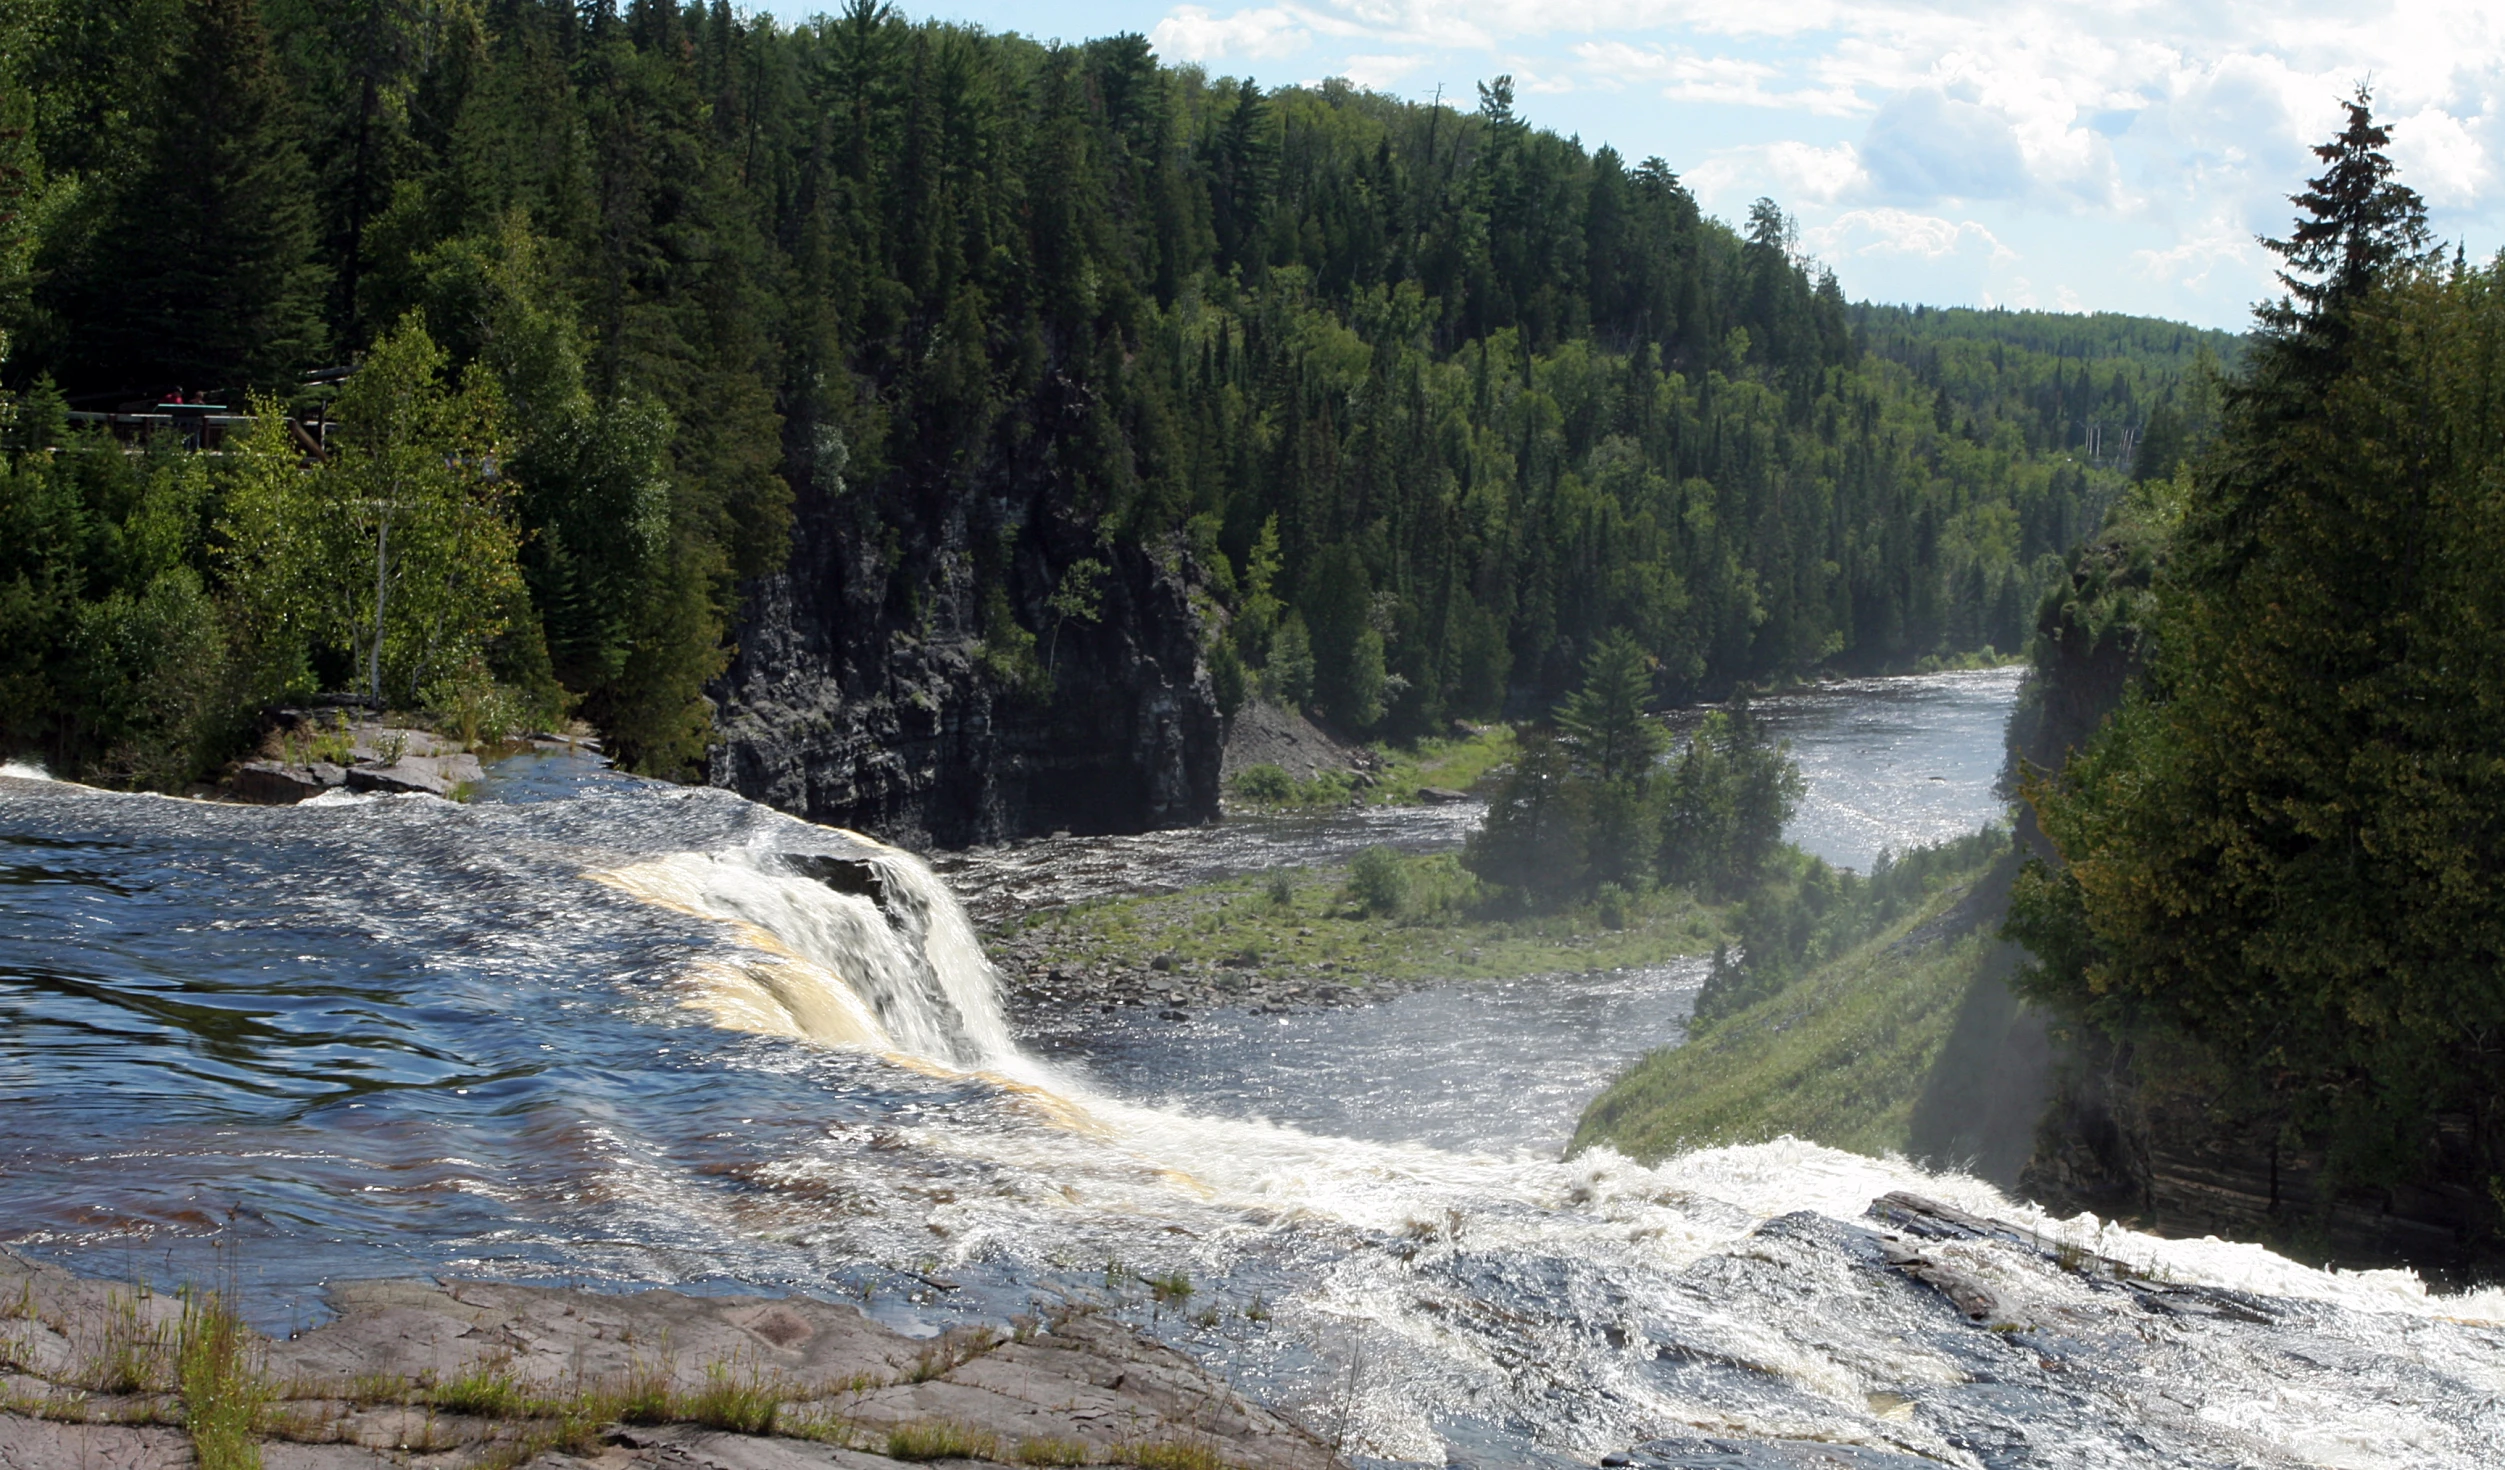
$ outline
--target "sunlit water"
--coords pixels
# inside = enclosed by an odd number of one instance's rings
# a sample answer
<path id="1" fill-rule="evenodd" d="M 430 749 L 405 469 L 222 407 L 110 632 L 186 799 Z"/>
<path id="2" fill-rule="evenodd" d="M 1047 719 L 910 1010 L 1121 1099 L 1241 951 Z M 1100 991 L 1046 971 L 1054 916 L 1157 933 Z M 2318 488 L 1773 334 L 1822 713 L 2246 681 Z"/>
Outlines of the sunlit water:
<path id="1" fill-rule="evenodd" d="M 2013 668 L 1839 682 L 1768 698 L 1758 705 L 1771 730 L 1791 743 L 1807 792 L 1786 836 L 1831 863 L 1865 872 L 1880 852 L 1955 838 L 2001 816 L 2006 805 L 1993 791 L 2004 760 L 2003 734 L 2024 670 Z"/>
<path id="2" fill-rule="evenodd" d="M 1367 1456 L 1430 1464 L 1589 1460 L 1665 1433 L 1860 1447 L 1863 1465 L 2488 1465 L 2505 1439 L 2505 1301 L 2426 1297 L 2406 1275 L 2313 1272 L 2255 1249 L 2057 1225 L 1971 1181 L 1790 1142 L 1698 1152 L 1646 1169 L 1606 1154 L 1557 1159 L 1580 1105 L 1616 1065 L 1679 1032 L 1693 968 L 1416 994 L 1362 1011 L 1163 1022 L 1058 1017 L 1013 1037 L 963 914 L 915 859 L 712 792 L 661 787 L 553 757 L 504 767 L 481 802 L 330 798 L 287 810 L 216 806 L 0 776 L 0 1234 L 30 1249 L 141 1276 L 234 1275 L 272 1326 L 312 1318 L 325 1280 L 409 1272 L 843 1294 L 917 1332 L 1071 1293 L 1100 1297 Z M 2090 1245 L 2171 1279 L 2247 1290 L 2258 1320 L 2151 1313 L 2131 1294 L 2018 1256 L 1976 1256 L 2018 1326 L 1992 1332 L 1881 1265 L 1864 1208 L 1888 1189 L 1911 1189 Z M 1197 1287 L 1182 1313 L 1154 1306 L 1140 1278 L 1181 1270 Z"/>

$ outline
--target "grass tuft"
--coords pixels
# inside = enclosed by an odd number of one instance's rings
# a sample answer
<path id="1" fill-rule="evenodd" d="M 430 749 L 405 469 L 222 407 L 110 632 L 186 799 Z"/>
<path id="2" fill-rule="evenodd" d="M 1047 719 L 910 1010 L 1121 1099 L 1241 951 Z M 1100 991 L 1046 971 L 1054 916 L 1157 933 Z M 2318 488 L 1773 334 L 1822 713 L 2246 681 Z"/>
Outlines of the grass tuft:
<path id="1" fill-rule="evenodd" d="M 969 1332 L 948 1334 L 920 1350 L 917 1354 L 913 1365 L 904 1375 L 905 1382 L 918 1384 L 942 1377 L 959 1366 L 983 1356 L 999 1346 L 1006 1340 L 995 1329 L 980 1327 Z"/>
<path id="2" fill-rule="evenodd" d="M 254 1430 L 271 1393 L 250 1333 L 221 1293 L 192 1291 L 185 1296 L 178 1333 L 176 1363 L 185 1427 L 192 1441 L 197 1470 L 261 1470 L 261 1456 Z"/>
<path id="3" fill-rule="evenodd" d="M 1138 1467 L 1142 1470 L 1228 1470 L 1214 1443 L 1203 1440 L 1178 1440 L 1127 1444 L 1117 1451 L 1120 1463 Z"/>
<path id="4" fill-rule="evenodd" d="M 432 1406 L 446 1413 L 496 1419 L 520 1417 L 530 1408 L 531 1397 L 503 1362 L 491 1361 L 435 1388 L 428 1397 Z"/>
<path id="5" fill-rule="evenodd" d="M 889 1458 L 904 1461 L 927 1461 L 943 1459 L 1000 1460 L 1001 1448 L 997 1435 L 953 1421 L 929 1420 L 896 1426 L 888 1432 L 885 1451 Z"/>
<path id="6" fill-rule="evenodd" d="M 103 1320 L 77 1377 L 82 1386 L 100 1393 L 118 1395 L 151 1392 L 163 1382 L 169 1345 L 164 1327 L 152 1327 L 142 1319 L 139 1297 L 117 1291 L 109 1294 Z"/>
<path id="7" fill-rule="evenodd" d="M 1015 1454 L 1017 1463 L 1036 1466 L 1084 1466 L 1094 1462 L 1094 1454 L 1090 1446 L 1082 1441 L 1066 1438 L 1044 1436 L 1022 1439 Z"/>
<path id="8" fill-rule="evenodd" d="M 783 1389 L 780 1382 L 718 1363 L 707 1366 L 705 1386 L 686 1398 L 680 1417 L 710 1428 L 746 1434 L 768 1434 L 774 1429 Z"/>

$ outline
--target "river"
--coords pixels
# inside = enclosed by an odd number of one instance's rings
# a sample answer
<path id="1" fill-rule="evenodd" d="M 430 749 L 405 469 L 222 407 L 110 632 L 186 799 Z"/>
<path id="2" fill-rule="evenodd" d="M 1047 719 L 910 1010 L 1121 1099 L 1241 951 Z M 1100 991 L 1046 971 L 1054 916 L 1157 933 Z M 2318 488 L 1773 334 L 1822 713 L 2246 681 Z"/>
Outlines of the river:
<path id="1" fill-rule="evenodd" d="M 2505 1436 L 2505 1297 L 2430 1297 L 2406 1274 L 2315 1272 L 2256 1249 L 2056 1222 L 1975 1182 L 1790 1141 L 1692 1153 L 1648 1169 L 1604 1153 L 1561 1162 L 1556 1146 L 1591 1093 L 1624 1061 L 1681 1034 L 1692 967 L 1419 992 L 1362 1011 L 1010 1024 L 959 894 L 996 906 L 1323 855 L 1379 839 L 1429 847 L 1458 839 L 1450 810 L 1031 845 L 951 861 L 946 882 L 915 858 L 743 802 L 548 757 L 506 763 L 477 802 L 331 797 L 285 810 L 215 805 L 0 778 L 0 1239 L 120 1275 L 232 1279 L 271 1328 L 314 1321 L 325 1281 L 409 1272 L 835 1295 L 916 1333 L 1072 1294 L 1105 1300 L 1371 1460 L 1422 1465 L 1584 1463 L 1662 1434 L 1721 1435 L 1744 1447 L 1825 1446 L 1861 1465 L 2491 1465 Z M 1795 837 L 1848 865 L 1989 816 L 2007 674 L 1845 685 L 1769 702 L 1812 783 Z M 1877 1263 L 1869 1202 L 1907 1189 L 2128 1261 L 2156 1281 L 2236 1292 L 2234 1311 L 2154 1310 L 2146 1292 L 1989 1259 L 2012 1320 L 1987 1331 Z M 1181 1272 L 1195 1288 L 1182 1307 L 1156 1302 L 1143 1279 Z"/>

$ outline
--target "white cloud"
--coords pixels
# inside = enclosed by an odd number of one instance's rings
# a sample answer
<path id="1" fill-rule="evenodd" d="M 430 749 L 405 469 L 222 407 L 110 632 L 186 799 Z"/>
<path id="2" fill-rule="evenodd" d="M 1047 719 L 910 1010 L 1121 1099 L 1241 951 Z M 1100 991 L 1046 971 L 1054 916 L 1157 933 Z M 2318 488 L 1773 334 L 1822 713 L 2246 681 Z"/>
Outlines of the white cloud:
<path id="1" fill-rule="evenodd" d="M 2477 199 L 2492 175 L 2484 146 L 2463 121 L 2432 105 L 2393 124 L 2390 150 L 2402 173 L 2434 206 L 2465 205 Z"/>
<path id="2" fill-rule="evenodd" d="M 1782 75 L 1779 68 L 1769 63 L 1722 55 L 1711 56 L 1658 46 L 1640 47 L 1616 40 L 1579 42 L 1571 48 L 1584 77 L 1608 89 L 1633 84 L 1659 85 L 1663 96 L 1676 101 L 1790 110 L 1816 115 L 1844 115 L 1868 110 L 1866 105 L 1849 86 L 1818 86 L 1769 91 L 1767 84 Z"/>
<path id="3" fill-rule="evenodd" d="M 2215 221 L 2205 228 L 2181 238 L 2172 247 L 2135 250 L 2131 255 L 2137 270 L 2145 279 L 2198 291 L 2208 285 L 2213 270 L 2222 265 L 2236 266 L 2238 279 L 2250 278 L 2258 282 L 2269 282 L 2270 258 L 2251 235 Z"/>
<path id="4" fill-rule="evenodd" d="M 1416 55 L 1384 54 L 1380 55 L 1351 55 L 1345 59 L 1337 74 L 1344 77 L 1359 87 L 1375 90 L 1387 90 L 1400 80 L 1414 73 L 1422 63 Z"/>
<path id="5" fill-rule="evenodd" d="M 1153 29 L 1149 40 L 1160 55 L 1177 60 L 1273 59 L 1294 54 L 1312 41 L 1312 33 L 1301 24 L 1299 16 L 1282 8 L 1242 9 L 1221 18 L 1202 6 L 1187 5 L 1179 6 Z"/>
<path id="6" fill-rule="evenodd" d="M 1956 221 L 1890 207 L 1847 211 L 1824 224 L 1803 232 L 1802 243 L 1811 253 L 1826 260 L 1891 255 L 1935 260 L 1970 253 L 1989 263 L 2002 264 L 2019 258 L 1984 225 L 1970 219 Z"/>
<path id="7" fill-rule="evenodd" d="M 1950 96 L 1935 87 L 1912 88 L 1890 100 L 1872 121 L 1862 146 L 1862 157 L 1875 183 L 1888 194 L 1917 201 L 1941 198 L 2008 199 L 2026 192 L 2031 178 L 2010 119 L 1996 110 Z"/>
<path id="8" fill-rule="evenodd" d="M 1786 202 L 1830 203 L 1870 192 L 1870 177 L 1857 150 L 1849 143 L 1827 149 L 1788 140 L 1767 145 L 1724 150 L 1688 175 L 1689 185 L 1708 203 L 1720 207 L 1769 193 Z"/>

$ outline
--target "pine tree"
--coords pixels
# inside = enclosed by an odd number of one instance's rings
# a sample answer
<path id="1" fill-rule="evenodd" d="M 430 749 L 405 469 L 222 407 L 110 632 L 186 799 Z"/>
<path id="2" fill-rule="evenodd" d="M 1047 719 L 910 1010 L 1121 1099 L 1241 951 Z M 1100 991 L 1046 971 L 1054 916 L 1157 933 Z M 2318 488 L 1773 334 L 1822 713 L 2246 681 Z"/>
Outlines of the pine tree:
<path id="1" fill-rule="evenodd" d="M 2033 802 L 2069 871 L 2034 870 L 2020 891 L 2014 927 L 2044 961 L 2031 985 L 2123 1034 L 2188 1036 L 2233 1082 L 2219 1106 L 2282 1138 L 2328 1146 L 2335 1173 L 2354 1183 L 2406 1180 L 2434 1157 L 2432 1114 L 2466 1112 L 2483 1169 L 2505 1173 L 2497 1039 L 2505 1030 L 2496 956 L 2505 952 L 2505 893 L 2493 857 L 2505 817 L 2494 752 L 2505 747 L 2505 647 L 2494 567 L 2505 554 L 2490 485 L 2504 408 L 2488 378 L 2505 325 L 2505 286 L 2493 274 L 2428 270 L 2416 197 L 2395 183 L 2361 93 L 2342 135 L 2316 152 L 2333 165 L 2298 202 L 2305 211 L 2285 248 L 2303 306 L 2264 309 L 2270 339 L 2230 390 L 2221 444 L 2198 471 L 2158 593 L 2150 671 L 2104 735 Z"/>

